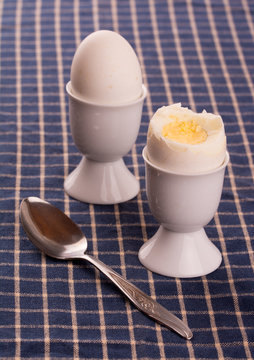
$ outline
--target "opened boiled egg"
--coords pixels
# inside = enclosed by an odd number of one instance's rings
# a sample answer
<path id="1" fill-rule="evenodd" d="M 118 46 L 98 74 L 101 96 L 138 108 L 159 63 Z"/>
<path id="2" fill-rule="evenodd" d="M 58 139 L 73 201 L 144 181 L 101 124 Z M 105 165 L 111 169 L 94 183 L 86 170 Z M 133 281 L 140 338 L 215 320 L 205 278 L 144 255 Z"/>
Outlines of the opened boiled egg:
<path id="1" fill-rule="evenodd" d="M 74 56 L 71 68 L 71 90 L 73 95 L 87 102 L 103 105 L 117 105 L 131 102 L 137 100 L 142 94 L 142 78 L 140 65 L 137 57 L 132 47 L 122 36 L 115 32 L 107 30 L 101 30 L 90 34 L 80 44 Z"/>
<path id="2" fill-rule="evenodd" d="M 221 117 L 207 112 L 205 110 L 201 113 L 196 113 L 189 109 L 183 107 L 179 103 L 168 106 L 164 106 L 158 109 L 150 121 L 147 142 L 147 154 L 150 161 L 154 164 L 166 170 L 183 174 L 189 174 L 203 172 L 215 169 L 223 163 L 226 153 L 226 139 L 223 121 Z"/>

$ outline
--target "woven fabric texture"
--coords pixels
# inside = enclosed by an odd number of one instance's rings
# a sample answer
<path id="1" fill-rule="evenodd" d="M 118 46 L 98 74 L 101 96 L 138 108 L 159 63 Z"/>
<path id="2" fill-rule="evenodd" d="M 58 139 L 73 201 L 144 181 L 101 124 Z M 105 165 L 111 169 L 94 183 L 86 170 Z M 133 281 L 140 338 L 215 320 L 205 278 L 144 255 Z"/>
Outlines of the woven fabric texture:
<path id="1" fill-rule="evenodd" d="M 254 221 L 253 168 L 254 131 L 254 2 L 249 0 L 41 0 L 0 0 L 0 258 L 0 359 L 7 359 L 156 359 L 254 359 L 254 262 L 253 249 Z M 221 251 L 223 258 L 221 266 L 214 272 L 206 276 L 187 279 L 170 278 L 147 271 L 138 260 L 138 249 L 158 230 L 158 223 L 150 212 L 145 189 L 145 167 L 141 152 L 145 145 L 149 120 L 158 107 L 178 102 L 196 111 L 206 110 L 221 115 L 225 123 L 230 161 L 226 171 L 221 203 L 215 217 L 205 228 L 209 238 Z M 136 143 L 124 159 L 127 166 L 140 182 L 141 192 L 132 200 L 116 205 L 96 205 L 79 202 L 67 195 L 63 189 L 63 181 L 82 159 L 72 139 L 69 121 L 68 98 L 64 87 L 70 78 L 70 67 L 75 50 L 83 38 L 98 29 L 114 30 L 126 38 L 135 50 L 141 64 L 144 83 L 149 91 L 143 107 L 142 122 Z M 81 228 L 87 237 L 89 253 L 106 263 L 187 323 L 194 333 L 193 339 L 189 342 L 148 318 L 131 305 L 108 280 L 90 265 L 81 261 L 58 261 L 41 254 L 28 239 L 20 223 L 19 210 L 21 200 L 29 196 L 38 196 L 52 203 L 72 218 Z"/>

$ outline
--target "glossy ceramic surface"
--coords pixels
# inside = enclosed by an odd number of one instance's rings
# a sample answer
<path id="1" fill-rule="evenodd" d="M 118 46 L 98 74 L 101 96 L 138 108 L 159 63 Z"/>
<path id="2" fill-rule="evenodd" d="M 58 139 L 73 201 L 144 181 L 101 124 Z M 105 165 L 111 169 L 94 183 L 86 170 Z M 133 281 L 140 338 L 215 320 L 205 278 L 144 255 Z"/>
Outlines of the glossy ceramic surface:
<path id="1" fill-rule="evenodd" d="M 79 151 L 83 154 L 83 158 L 77 168 L 69 176 L 66 180 L 64 186 L 66 192 L 71 196 L 81 201 L 100 204 L 112 204 L 126 201 L 136 196 L 139 191 L 139 183 L 123 162 L 122 157 L 128 153 L 136 140 L 139 130 L 142 112 L 143 103 L 146 96 L 146 89 L 143 85 L 143 91 L 142 96 L 135 101 L 131 103 L 114 106 L 102 106 L 84 102 L 74 96 L 71 91 L 71 85 L 69 81 L 66 88 L 69 96 L 69 108 L 71 128 L 73 139 Z"/>
<path id="2" fill-rule="evenodd" d="M 217 269 L 221 262 L 221 255 L 219 251 L 207 237 L 203 227 L 209 223 L 213 217 L 218 207 L 222 191 L 225 168 L 229 160 L 228 153 L 224 162 L 221 167 L 209 172 L 188 175 L 169 172 L 155 166 L 148 160 L 145 147 L 143 154 L 146 166 L 146 188 L 149 205 L 152 213 L 157 220 L 161 225 L 156 234 L 147 242 L 142 246 L 139 252 L 139 258 L 142 264 L 151 270 L 166 276 L 181 277 L 192 277 L 205 275 Z"/>
<path id="3" fill-rule="evenodd" d="M 129 200 L 137 195 L 140 189 L 138 181 L 125 165 L 122 159 L 112 162 L 99 162 L 91 160 L 83 156 L 82 160 L 75 170 L 69 175 L 64 184 L 66 192 L 71 196 L 81 201 L 96 204 L 114 204 Z"/>

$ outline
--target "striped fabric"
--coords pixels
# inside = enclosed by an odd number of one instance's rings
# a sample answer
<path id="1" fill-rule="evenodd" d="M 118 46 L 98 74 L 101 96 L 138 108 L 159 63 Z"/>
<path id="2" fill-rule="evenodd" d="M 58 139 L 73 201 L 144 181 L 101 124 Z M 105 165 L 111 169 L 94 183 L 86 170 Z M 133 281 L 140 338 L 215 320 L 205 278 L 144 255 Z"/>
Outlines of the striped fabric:
<path id="1" fill-rule="evenodd" d="M 0 266 L 0 359 L 7 359 L 231 359 L 254 359 L 254 262 L 253 249 L 254 221 L 253 168 L 254 131 L 254 2 L 249 0 L 6 0 L 0 0 Z M 146 270 L 138 261 L 137 253 L 142 244 L 156 232 L 158 224 L 150 213 L 145 191 L 144 166 L 141 152 L 145 144 L 148 123 L 154 111 L 161 106 L 178 101 L 198 112 L 205 108 L 208 112 L 220 113 L 224 119 L 231 159 L 227 169 L 221 203 L 213 221 L 206 227 L 207 235 L 222 252 L 223 262 L 219 269 L 207 276 L 193 279 L 177 279 L 156 275 Z M 141 191 L 133 200 L 117 205 L 104 206 L 81 203 L 68 197 L 63 190 L 63 181 L 81 160 L 71 136 L 68 115 L 68 100 L 64 89 L 69 77 L 72 58 L 76 48 L 84 37 L 97 29 L 110 29 L 118 32 L 126 38 L 135 49 L 141 63 L 144 82 L 149 91 L 143 110 L 142 123 L 137 141 L 131 152 L 123 160 L 140 181 Z M 89 251 L 123 275 L 189 324 L 194 333 L 193 341 L 187 341 L 141 314 L 101 275 L 91 266 L 80 261 L 62 262 L 44 256 L 29 242 L 20 224 L 19 207 L 22 198 L 33 195 L 44 198 L 61 209 L 80 225 L 87 237 Z"/>

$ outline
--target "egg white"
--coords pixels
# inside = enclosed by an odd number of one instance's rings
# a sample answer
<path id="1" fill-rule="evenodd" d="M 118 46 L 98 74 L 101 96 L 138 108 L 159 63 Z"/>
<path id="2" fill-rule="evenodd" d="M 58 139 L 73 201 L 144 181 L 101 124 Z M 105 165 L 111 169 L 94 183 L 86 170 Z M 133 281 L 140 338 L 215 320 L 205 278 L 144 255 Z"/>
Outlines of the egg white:
<path id="1" fill-rule="evenodd" d="M 147 151 L 149 160 L 154 164 L 166 170 L 181 173 L 185 173 L 190 174 L 209 171 L 218 167 L 223 163 L 226 153 L 226 139 L 224 125 L 221 116 L 208 113 L 205 110 L 201 113 L 196 113 L 189 109 L 182 107 L 179 103 L 168 106 L 164 106 L 158 109 L 150 121 L 147 139 Z M 205 141 L 201 143 L 193 145 L 179 142 L 166 138 L 162 134 L 162 130 L 165 125 L 172 121 L 172 117 L 187 121 L 194 118 L 198 123 L 207 133 L 207 137 Z"/>

